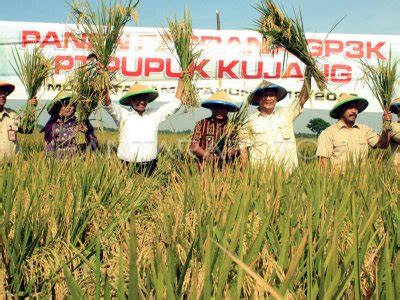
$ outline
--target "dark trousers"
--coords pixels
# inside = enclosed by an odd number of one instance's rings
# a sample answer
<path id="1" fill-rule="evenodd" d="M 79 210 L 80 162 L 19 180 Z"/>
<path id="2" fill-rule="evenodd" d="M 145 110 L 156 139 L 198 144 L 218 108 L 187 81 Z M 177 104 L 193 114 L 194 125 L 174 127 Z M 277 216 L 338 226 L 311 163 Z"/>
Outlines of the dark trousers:
<path id="1" fill-rule="evenodd" d="M 157 166 L 158 159 L 155 159 L 147 162 L 130 162 L 122 160 L 121 159 L 123 166 L 130 169 L 128 170 L 132 170 L 135 172 L 146 175 L 147 176 L 151 176 L 154 172 Z"/>

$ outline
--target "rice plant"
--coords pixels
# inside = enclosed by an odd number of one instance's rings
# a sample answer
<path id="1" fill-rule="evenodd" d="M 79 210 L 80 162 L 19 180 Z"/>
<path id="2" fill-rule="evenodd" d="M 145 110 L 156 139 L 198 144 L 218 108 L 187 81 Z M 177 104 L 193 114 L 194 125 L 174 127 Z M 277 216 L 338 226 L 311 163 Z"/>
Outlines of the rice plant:
<path id="1" fill-rule="evenodd" d="M 378 101 L 384 112 L 385 111 L 389 111 L 390 104 L 392 100 L 396 95 L 396 89 L 399 82 L 400 76 L 399 71 L 398 73 L 399 60 L 393 57 L 390 50 L 387 60 L 383 60 L 377 59 L 376 64 L 373 64 L 365 60 L 360 60 L 360 66 L 364 76 L 363 79 L 370 89 L 374 96 Z M 383 130 L 391 131 L 391 121 L 385 121 L 383 125 Z"/>
<path id="2" fill-rule="evenodd" d="M 24 139 L 21 156 L 0 163 L 0 225 L 2 249 L 2 270 L 5 275 L 5 291 L 9 297 L 73 298 L 104 299 L 119 298 L 288 298 L 292 299 L 319 298 L 383 298 L 396 299 L 400 297 L 400 236 L 399 179 L 390 161 L 380 160 L 372 152 L 365 164 L 350 165 L 345 173 L 326 172 L 318 168 L 316 159 L 300 160 L 299 168 L 289 175 L 278 167 L 268 164 L 262 168 L 240 168 L 239 164 L 226 165 L 220 170 L 207 165 L 201 173 L 184 149 L 177 149 L 178 137 L 168 136 L 161 138 L 169 141 L 174 151 L 161 150 L 159 167 L 153 177 L 147 178 L 122 168 L 115 156 L 107 157 L 106 141 L 113 135 L 107 132 L 107 139 L 100 134 L 101 150 L 97 154 L 64 162 L 46 161 L 37 146 L 38 135 Z M 315 152 L 315 147 L 308 146 L 299 150 L 299 156 Z"/>
<path id="3" fill-rule="evenodd" d="M 305 76 L 306 83 L 310 81 L 312 76 L 314 78 L 317 85 L 320 90 L 325 90 L 327 87 L 326 79 L 322 71 L 318 67 L 316 59 L 311 56 L 308 49 L 308 43 L 305 34 L 302 16 L 301 12 L 295 13 L 294 18 L 288 17 L 284 11 L 272 0 L 264 0 L 255 7 L 260 16 L 256 23 L 257 26 L 255 30 L 261 34 L 263 38 L 264 45 L 273 52 L 279 48 L 283 48 L 288 52 L 295 56 L 307 66 L 309 67 L 309 71 Z"/>
<path id="4" fill-rule="evenodd" d="M 182 71 L 183 87 L 182 102 L 189 107 L 198 107 L 200 103 L 200 99 L 198 95 L 197 90 L 193 81 L 193 69 L 196 65 L 201 57 L 202 51 L 197 49 L 197 47 L 193 39 L 193 34 L 191 17 L 189 11 L 185 9 L 184 13 L 183 20 L 179 21 L 176 17 L 172 19 L 168 19 L 168 23 L 167 28 L 162 31 L 162 37 L 166 46 L 172 55 L 174 55 Z"/>
<path id="5" fill-rule="evenodd" d="M 38 94 L 41 89 L 53 74 L 53 69 L 54 57 L 47 57 L 43 50 L 37 46 L 34 47 L 25 49 L 23 54 L 21 55 L 17 49 L 13 49 L 13 61 L 11 65 L 16 74 L 24 86 L 29 100 L 38 96 Z M 35 125 L 36 119 L 38 118 L 36 108 L 32 106 L 28 101 L 22 113 L 21 127 L 24 132 L 31 132 Z"/>
<path id="6" fill-rule="evenodd" d="M 137 20 L 137 14 L 136 7 L 140 3 L 129 0 L 123 2 L 119 1 L 109 1 L 109 4 L 104 0 L 100 1 L 97 9 L 92 7 L 88 0 L 83 1 L 74 1 L 70 3 L 72 20 L 77 27 L 70 29 L 76 36 L 86 43 L 87 49 L 96 56 L 94 63 L 80 66 L 73 74 L 70 80 L 70 84 L 74 89 L 74 101 L 76 101 L 80 124 L 84 130 L 84 125 L 90 115 L 99 105 L 103 99 L 103 95 L 108 92 L 113 93 L 115 88 L 116 71 L 109 71 L 108 68 L 116 51 L 126 25 L 132 20 Z"/>

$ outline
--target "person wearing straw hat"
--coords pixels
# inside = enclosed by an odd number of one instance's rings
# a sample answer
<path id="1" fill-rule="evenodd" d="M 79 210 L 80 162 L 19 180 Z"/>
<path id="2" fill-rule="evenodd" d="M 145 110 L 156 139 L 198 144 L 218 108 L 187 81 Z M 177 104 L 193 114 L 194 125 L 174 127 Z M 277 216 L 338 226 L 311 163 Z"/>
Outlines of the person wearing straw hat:
<path id="1" fill-rule="evenodd" d="M 8 156 L 15 155 L 18 151 L 18 145 L 17 132 L 25 134 L 30 134 L 33 132 L 33 126 L 30 126 L 32 130 L 28 132 L 23 130 L 20 126 L 21 119 L 17 112 L 9 108 L 6 108 L 5 105 L 7 101 L 7 96 L 11 94 L 14 91 L 15 87 L 14 85 L 6 82 L 0 82 L 0 160 Z M 34 97 L 28 101 L 33 106 L 37 106 L 38 102 L 36 97 Z"/>
<path id="2" fill-rule="evenodd" d="M 390 109 L 391 113 L 396 114 L 398 118 L 397 122 L 392 122 L 391 126 L 392 128 L 391 134 L 390 137 L 390 142 L 392 156 L 395 167 L 397 167 L 398 172 L 400 175 L 400 146 L 399 148 L 400 142 L 400 98 L 396 98 L 398 99 L 393 100 L 390 106 Z"/>
<path id="3" fill-rule="evenodd" d="M 71 157 L 78 153 L 83 153 L 89 150 L 96 150 L 98 147 L 98 140 L 94 133 L 94 129 L 90 122 L 86 123 L 87 130 L 82 132 L 76 118 L 75 109 L 75 105 L 71 100 L 71 94 L 62 90 L 54 99 L 47 104 L 46 108 L 50 116 L 50 118 L 44 127 L 41 132 L 44 132 L 45 148 L 45 152 L 47 156 L 53 156 L 59 159 Z M 79 135 L 84 135 L 85 143 L 79 143 Z"/>
<path id="4" fill-rule="evenodd" d="M 337 123 L 332 125 L 320 133 L 318 140 L 318 145 L 317 154 L 321 166 L 326 167 L 329 162 L 335 167 L 343 168 L 352 160 L 356 163 L 367 156 L 369 147 L 374 148 L 386 149 L 389 145 L 389 136 L 388 132 L 382 131 L 380 136 L 373 130 L 367 126 L 362 124 L 356 123 L 357 116 L 367 108 L 369 102 L 365 99 L 354 95 L 342 94 L 330 112 L 330 116 L 335 119 L 339 119 Z M 391 121 L 391 114 L 388 112 L 384 112 L 383 117 L 383 121 Z"/>
<path id="5" fill-rule="evenodd" d="M 140 173 L 147 175 L 151 175 L 157 167 L 157 136 L 159 124 L 164 121 L 167 117 L 178 111 L 181 106 L 182 86 L 182 81 L 180 78 L 174 100 L 171 102 L 163 105 L 157 109 L 148 109 L 147 105 L 155 100 L 159 96 L 158 92 L 154 89 L 139 83 L 134 84 L 128 91 L 119 101 L 119 105 L 113 103 L 108 94 L 104 96 L 103 107 L 112 117 L 120 130 L 119 143 L 117 151 L 117 156 L 126 166 L 131 165 Z"/>
<path id="6" fill-rule="evenodd" d="M 210 109 L 212 113 L 211 117 L 203 119 L 196 123 L 193 134 L 191 139 L 190 150 L 196 157 L 201 166 L 204 162 L 209 161 L 216 163 L 221 166 L 223 162 L 228 162 L 232 161 L 239 156 L 240 152 L 239 148 L 235 148 L 232 144 L 233 141 L 227 141 L 226 138 L 229 134 L 228 123 L 228 113 L 238 111 L 239 107 L 233 103 L 233 99 L 224 91 L 219 91 L 206 100 L 202 102 L 201 106 L 205 108 Z"/>
<path id="7" fill-rule="evenodd" d="M 301 90 L 300 95 L 293 100 L 289 105 L 278 109 L 276 107 L 277 103 L 283 100 L 288 94 L 287 90 L 283 87 L 265 80 L 264 79 L 248 97 L 248 101 L 250 104 L 258 107 L 258 111 L 249 117 L 247 124 L 245 143 L 242 143 L 242 148 L 248 149 L 250 162 L 253 165 L 265 165 L 268 161 L 275 165 L 282 166 L 289 171 L 298 166 L 297 149 L 293 125 L 294 121 L 303 111 L 303 107 L 305 103 L 309 98 L 309 92 L 305 80 Z"/>

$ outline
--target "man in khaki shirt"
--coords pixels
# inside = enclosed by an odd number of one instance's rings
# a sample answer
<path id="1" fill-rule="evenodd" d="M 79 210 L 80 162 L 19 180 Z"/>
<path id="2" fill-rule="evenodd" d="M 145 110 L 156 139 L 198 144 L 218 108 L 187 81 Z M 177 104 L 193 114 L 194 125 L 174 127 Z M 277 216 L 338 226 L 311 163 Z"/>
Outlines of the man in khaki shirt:
<path id="1" fill-rule="evenodd" d="M 22 132 L 22 129 L 20 127 L 20 118 L 17 113 L 13 110 L 5 107 L 7 96 L 13 92 L 15 88 L 15 86 L 9 83 L 4 82 L 0 82 L 0 160 L 7 156 L 10 156 L 16 154 L 18 150 L 18 143 L 17 132 L 28 134 L 32 132 Z M 31 98 L 30 103 L 35 106 L 37 105 L 37 101 L 36 97 L 32 99 Z"/>
<path id="2" fill-rule="evenodd" d="M 368 147 L 386 149 L 389 144 L 389 136 L 387 132 L 382 132 L 381 137 L 366 125 L 356 123 L 356 119 L 359 113 L 365 110 L 368 105 L 368 101 L 362 98 L 344 94 L 339 98 L 338 102 L 333 108 L 330 113 L 331 118 L 340 119 L 337 123 L 332 125 L 322 132 L 318 139 L 318 144 L 317 155 L 320 160 L 320 164 L 325 167 L 330 162 L 335 167 L 345 167 L 353 158 L 353 162 L 357 162 L 361 159 L 365 158 L 368 152 Z M 389 112 L 383 113 L 383 121 L 391 120 L 391 116 Z"/>
<path id="3" fill-rule="evenodd" d="M 391 151 L 394 165 L 396 166 L 398 171 L 400 172 L 400 118 L 400 98 L 394 99 L 390 107 L 390 111 L 394 114 L 396 114 L 398 118 L 398 122 L 392 122 L 392 130 L 390 138 Z"/>

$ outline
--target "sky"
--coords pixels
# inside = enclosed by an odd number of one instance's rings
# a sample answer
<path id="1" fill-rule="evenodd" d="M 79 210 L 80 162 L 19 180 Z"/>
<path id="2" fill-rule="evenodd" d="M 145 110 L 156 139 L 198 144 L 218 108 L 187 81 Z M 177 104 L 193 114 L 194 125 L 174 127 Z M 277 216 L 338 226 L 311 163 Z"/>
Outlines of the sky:
<path id="1" fill-rule="evenodd" d="M 282 4 L 287 12 L 300 8 L 302 11 L 306 32 L 326 32 L 341 18 L 346 17 L 334 31 L 340 33 L 369 34 L 399 34 L 400 28 L 397 24 L 400 7 L 400 0 L 336 0 L 332 1 L 322 0 L 317 1 L 311 0 L 282 0 Z M 193 27 L 199 29 L 215 29 L 215 11 L 219 10 L 221 14 L 221 21 L 222 29 L 245 29 L 253 27 L 253 21 L 257 16 L 257 12 L 253 7 L 259 1 L 231 0 L 198 0 L 194 1 L 172 0 L 142 0 L 138 6 L 139 20 L 139 26 L 150 27 L 156 27 L 164 25 L 167 17 L 171 17 L 175 14 L 181 15 L 184 8 L 189 9 L 192 15 Z M 0 0 L 1 6 L 1 20 L 8 21 L 57 22 L 63 23 L 67 21 L 68 13 L 68 1 L 60 0 Z M 100 1 L 89 0 L 94 4 Z"/>
<path id="2" fill-rule="evenodd" d="M 328 1 L 324 0 L 317 1 L 305 0 L 287 0 L 278 2 L 282 4 L 286 11 L 290 13 L 294 9 L 301 9 L 306 32 L 328 32 L 337 21 L 344 17 L 343 21 L 336 27 L 334 33 L 400 35 L 400 26 L 398 26 L 398 16 L 400 9 L 400 0 L 332 0 Z M 146 27 L 159 27 L 164 26 L 168 17 L 173 17 L 176 13 L 179 17 L 185 8 L 190 10 L 193 22 L 193 27 L 197 29 L 216 29 L 216 23 L 215 11 L 219 9 L 221 16 L 221 28 L 232 30 L 253 28 L 257 13 L 254 7 L 259 1 L 231 0 L 200 0 L 194 1 L 172 0 L 141 0 L 138 9 L 139 21 L 137 26 Z M 68 21 L 69 6 L 68 1 L 60 0 L 0 0 L 1 8 L 0 20 L 5 21 L 46 22 L 64 23 Z M 306 125 L 309 119 L 315 116 L 316 111 L 306 111 L 296 123 L 297 132 L 307 132 Z M 376 114 L 365 114 L 360 119 L 378 131 L 380 126 L 380 116 Z M 183 129 L 194 125 L 186 120 L 178 127 Z M 208 113 L 202 110 L 198 117 L 202 117 Z M 325 119 L 332 123 L 333 119 L 329 119 L 327 111 Z M 92 5 L 100 2 L 91 0 Z"/>

